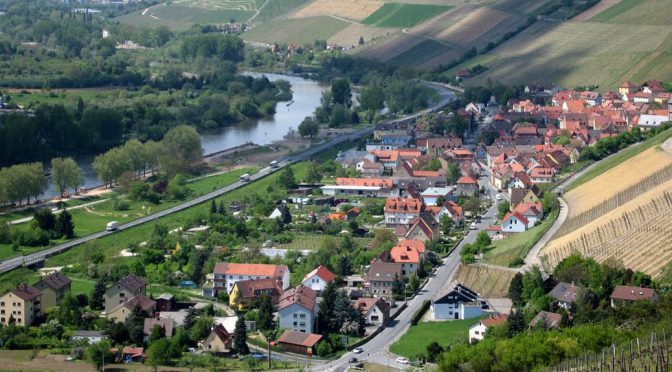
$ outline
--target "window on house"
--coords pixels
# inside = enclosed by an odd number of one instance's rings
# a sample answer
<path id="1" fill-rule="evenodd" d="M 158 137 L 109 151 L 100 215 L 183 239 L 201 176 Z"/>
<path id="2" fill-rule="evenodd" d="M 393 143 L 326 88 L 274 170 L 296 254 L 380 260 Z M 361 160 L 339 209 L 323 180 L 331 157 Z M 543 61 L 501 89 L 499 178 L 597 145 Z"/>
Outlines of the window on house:
<path id="1" fill-rule="evenodd" d="M 305 319 L 306 315 L 302 313 L 302 315 L 301 313 L 299 317 L 302 319 Z"/>
<path id="2" fill-rule="evenodd" d="M 299 322 L 293 322 L 293 326 L 296 327 L 298 323 Z"/>
<path id="3" fill-rule="evenodd" d="M 303 327 L 305 327 L 306 323 L 305 325 L 305 322 L 300 322 L 300 326 Z"/>
<path id="4" fill-rule="evenodd" d="M 295 312 L 293 315 L 293 318 L 297 318 L 297 314 Z"/>

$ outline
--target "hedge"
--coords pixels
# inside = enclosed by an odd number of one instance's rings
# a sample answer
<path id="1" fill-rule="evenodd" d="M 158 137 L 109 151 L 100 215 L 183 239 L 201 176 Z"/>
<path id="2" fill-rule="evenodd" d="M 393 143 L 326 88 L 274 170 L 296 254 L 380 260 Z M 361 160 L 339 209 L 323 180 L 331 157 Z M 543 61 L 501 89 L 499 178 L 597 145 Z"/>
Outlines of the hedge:
<path id="1" fill-rule="evenodd" d="M 417 325 L 429 308 L 430 304 L 430 300 L 425 300 L 420 308 L 413 316 L 411 322 L 411 326 Z"/>

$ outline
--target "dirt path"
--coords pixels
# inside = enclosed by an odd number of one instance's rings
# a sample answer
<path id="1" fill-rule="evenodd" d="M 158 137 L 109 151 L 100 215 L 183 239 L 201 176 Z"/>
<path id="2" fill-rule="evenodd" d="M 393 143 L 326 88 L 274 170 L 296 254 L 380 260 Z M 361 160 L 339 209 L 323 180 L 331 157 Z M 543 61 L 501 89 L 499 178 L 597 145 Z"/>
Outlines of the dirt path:
<path id="1" fill-rule="evenodd" d="M 620 2 L 620 0 L 602 0 L 596 5 L 590 8 L 571 19 L 571 21 L 582 22 L 588 21 L 588 20 L 607 9 Z"/>

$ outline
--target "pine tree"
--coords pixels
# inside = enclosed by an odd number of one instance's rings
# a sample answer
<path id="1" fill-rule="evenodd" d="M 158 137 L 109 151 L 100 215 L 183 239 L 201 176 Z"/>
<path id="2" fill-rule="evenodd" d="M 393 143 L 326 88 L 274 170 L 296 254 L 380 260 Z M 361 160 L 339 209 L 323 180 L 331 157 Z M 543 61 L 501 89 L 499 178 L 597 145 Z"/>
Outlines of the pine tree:
<path id="1" fill-rule="evenodd" d="M 66 210 L 68 209 L 64 209 L 59 215 L 56 222 L 55 230 L 59 236 L 63 236 L 69 239 L 73 238 L 75 234 L 74 233 L 74 224 L 72 219 L 72 215 Z"/>
<path id="2" fill-rule="evenodd" d="M 156 324 L 152 327 L 148 342 L 151 343 L 162 338 L 166 338 L 165 328 L 159 325 L 160 324 Z"/>
<path id="3" fill-rule="evenodd" d="M 211 201 L 210 210 L 210 214 L 216 214 L 217 212 L 217 205 L 215 200 L 214 199 Z"/>
<path id="4" fill-rule="evenodd" d="M 510 338 L 517 334 L 524 331 L 526 326 L 523 314 L 520 310 L 512 310 L 508 318 L 508 333 Z"/>
<path id="5" fill-rule="evenodd" d="M 225 200 L 220 200 L 219 207 L 217 212 L 222 215 L 226 215 L 226 207 L 224 201 Z"/>
<path id="6" fill-rule="evenodd" d="M 126 328 L 127 328 L 130 340 L 137 345 L 141 345 L 143 343 L 144 333 L 144 319 L 150 315 L 138 305 L 136 305 L 132 312 L 126 320 L 125 323 Z"/>
<path id="7" fill-rule="evenodd" d="M 268 330 L 273 328 L 273 307 L 271 299 L 267 294 L 264 294 L 259 297 L 258 312 L 257 327 L 262 330 Z"/>
<path id="8" fill-rule="evenodd" d="M 236 322 L 233 340 L 233 347 L 235 351 L 239 354 L 244 355 L 249 354 L 249 348 L 247 344 L 247 332 L 243 313 L 239 313 L 238 318 Z"/>
<path id="9" fill-rule="evenodd" d="M 190 307 L 187 311 L 183 324 L 184 329 L 188 331 L 193 327 L 196 322 L 197 318 L 197 312 L 195 308 L 194 307 Z"/>
<path id="10" fill-rule="evenodd" d="M 523 279 L 523 275 L 521 273 L 517 273 L 512 280 L 508 292 L 508 297 L 511 299 L 514 306 L 522 306 Z"/>
<path id="11" fill-rule="evenodd" d="M 103 309 L 104 301 L 104 294 L 106 290 L 106 281 L 104 276 L 101 276 L 95 285 L 89 302 L 92 309 L 99 310 Z"/>
<path id="12" fill-rule="evenodd" d="M 319 315 L 318 317 L 319 327 L 318 327 L 321 334 L 325 335 L 333 331 L 332 327 L 330 320 L 334 318 L 334 311 L 336 300 L 337 293 L 336 289 L 336 285 L 334 281 L 327 284 L 321 293 L 322 300 L 320 303 Z"/>
<path id="13" fill-rule="evenodd" d="M 347 276 L 351 274 L 352 272 L 352 267 L 349 257 L 346 255 L 342 255 L 339 259 L 337 271 L 338 275 L 343 276 Z"/>

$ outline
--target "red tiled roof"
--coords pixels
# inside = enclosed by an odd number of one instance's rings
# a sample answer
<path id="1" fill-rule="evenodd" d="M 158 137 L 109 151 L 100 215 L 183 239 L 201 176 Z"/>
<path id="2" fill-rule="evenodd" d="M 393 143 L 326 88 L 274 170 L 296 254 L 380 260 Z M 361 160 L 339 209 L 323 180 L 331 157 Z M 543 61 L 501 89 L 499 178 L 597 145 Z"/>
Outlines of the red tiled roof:
<path id="1" fill-rule="evenodd" d="M 426 250 L 425 244 L 422 241 L 409 239 L 405 239 L 398 242 L 396 246 L 405 246 L 410 247 L 414 249 L 420 253 L 424 253 Z"/>
<path id="2" fill-rule="evenodd" d="M 303 279 L 303 281 L 313 276 L 317 276 L 327 282 L 330 282 L 336 279 L 336 275 L 332 272 L 325 266 L 321 265 L 306 275 Z"/>
<path id="3" fill-rule="evenodd" d="M 214 274 L 229 275 L 240 275 L 257 276 L 278 277 L 282 277 L 284 273 L 288 271 L 287 265 L 256 264 L 230 263 L 217 263 L 214 270 Z"/>
<path id="4" fill-rule="evenodd" d="M 361 297 L 354 302 L 354 308 L 364 312 L 364 313 L 368 313 L 372 307 L 377 305 L 380 310 L 384 312 L 389 311 L 390 306 L 384 299 L 380 297 L 376 298 L 369 298 Z"/>
<path id="5" fill-rule="evenodd" d="M 383 187 L 390 188 L 394 185 L 392 179 L 378 178 L 336 178 L 336 185 L 343 186 L 366 186 Z"/>
<path id="6" fill-rule="evenodd" d="M 308 287 L 301 284 L 294 288 L 289 289 L 282 294 L 279 300 L 278 305 L 279 310 L 283 309 L 294 304 L 298 304 L 303 307 L 312 311 L 316 305 L 317 292 Z"/>
<path id="7" fill-rule="evenodd" d="M 511 218 L 515 218 L 514 217 L 523 223 L 523 224 L 528 225 L 528 220 L 518 212 L 508 212 L 502 220 L 502 224 L 503 223 Z"/>
<path id="8" fill-rule="evenodd" d="M 630 301 L 645 300 L 650 300 L 654 298 L 657 292 L 654 289 L 648 288 L 628 286 L 616 286 L 610 297 L 611 299 L 620 300 Z"/>
<path id="9" fill-rule="evenodd" d="M 313 347 L 322 339 L 322 335 L 315 334 L 309 333 L 298 332 L 287 330 L 278 338 L 277 342 L 308 347 Z"/>
<path id="10" fill-rule="evenodd" d="M 125 346 L 122 351 L 122 354 L 126 355 L 137 356 L 144 356 L 144 348 L 140 347 L 137 347 Z"/>
<path id="11" fill-rule="evenodd" d="M 402 246 L 396 245 L 389 251 L 393 261 L 397 263 L 420 263 L 420 256 L 418 251 L 411 247 L 406 245 Z"/>
<path id="12" fill-rule="evenodd" d="M 461 177 L 457 182 L 459 184 L 477 184 L 478 182 L 474 178 L 467 176 L 463 176 L 465 177 Z"/>
<path id="13" fill-rule="evenodd" d="M 264 278 L 260 279 L 240 280 L 235 282 L 234 286 L 237 287 L 240 294 L 243 299 L 252 298 L 256 298 L 258 293 L 268 293 L 272 297 L 281 295 L 283 291 L 281 283 L 275 278 Z"/>
<path id="14" fill-rule="evenodd" d="M 504 314 L 495 314 L 486 319 L 481 320 L 481 324 L 482 324 L 487 327 L 488 327 L 501 324 L 507 321 L 508 319 L 508 315 Z"/>
<path id="15" fill-rule="evenodd" d="M 516 205 L 513 212 L 517 212 L 524 216 L 533 214 L 534 215 L 540 215 L 543 208 L 541 203 L 537 202 L 521 202 Z"/>
<path id="16" fill-rule="evenodd" d="M 387 213 L 420 213 L 423 207 L 423 201 L 419 199 L 413 198 L 393 197 L 395 198 L 387 198 L 384 210 Z"/>

